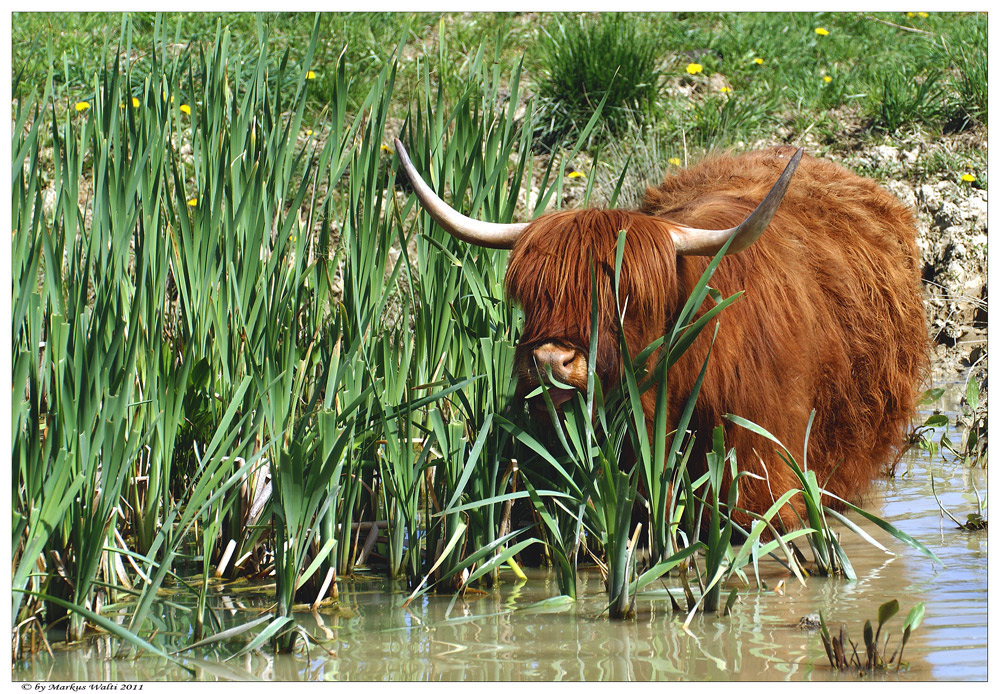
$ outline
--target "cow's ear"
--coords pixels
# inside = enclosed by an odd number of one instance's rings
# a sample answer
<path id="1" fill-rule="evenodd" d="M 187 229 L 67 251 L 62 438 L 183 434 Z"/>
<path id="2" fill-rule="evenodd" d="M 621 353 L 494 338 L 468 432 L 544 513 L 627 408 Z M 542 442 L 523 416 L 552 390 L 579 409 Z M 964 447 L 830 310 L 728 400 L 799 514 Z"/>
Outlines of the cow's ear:
<path id="1" fill-rule="evenodd" d="M 780 177 L 762 201 L 740 225 L 729 229 L 717 230 L 702 229 L 677 225 L 664 220 L 660 223 L 667 225 L 674 242 L 678 255 L 696 255 L 713 256 L 732 238 L 726 254 L 736 253 L 745 249 L 758 239 L 767 227 L 780 204 L 804 151 L 800 147 L 791 158 Z"/>

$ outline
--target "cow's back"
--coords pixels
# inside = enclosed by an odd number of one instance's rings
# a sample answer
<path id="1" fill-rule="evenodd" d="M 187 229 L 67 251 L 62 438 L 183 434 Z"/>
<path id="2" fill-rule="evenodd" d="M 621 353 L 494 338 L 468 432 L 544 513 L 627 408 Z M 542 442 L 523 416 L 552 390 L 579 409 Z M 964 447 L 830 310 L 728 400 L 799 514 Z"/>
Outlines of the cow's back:
<path id="1" fill-rule="evenodd" d="M 926 366 L 927 349 L 913 213 L 878 185 L 830 162 L 804 157 L 771 224 L 754 246 L 723 260 L 710 284 L 727 295 L 743 290 L 746 296 L 724 312 L 694 424 L 699 429 L 709 429 L 727 412 L 755 421 L 779 437 L 802 464 L 802 445 L 810 411 L 816 409 L 807 462 L 828 490 L 850 500 L 862 494 L 878 471 L 893 461 L 913 412 L 917 384 Z M 648 189 L 641 211 L 697 228 L 726 228 L 739 224 L 771 188 L 795 149 L 782 147 L 735 157 L 720 155 Z M 764 439 L 727 425 L 727 443 L 736 447 L 741 467 L 770 478 L 768 483 L 750 481 L 740 488 L 749 506 L 760 509 L 795 482 Z M 706 334 L 672 370 L 673 407 L 678 411 L 709 347 Z M 690 287 L 707 264 L 708 258 L 678 258 L 679 286 Z"/>

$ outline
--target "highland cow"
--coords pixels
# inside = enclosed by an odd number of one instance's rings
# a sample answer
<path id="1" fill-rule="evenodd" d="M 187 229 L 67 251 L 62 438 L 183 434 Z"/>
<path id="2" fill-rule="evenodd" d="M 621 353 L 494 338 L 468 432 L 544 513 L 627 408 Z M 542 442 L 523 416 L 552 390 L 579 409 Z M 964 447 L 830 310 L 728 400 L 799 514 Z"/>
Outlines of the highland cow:
<path id="1" fill-rule="evenodd" d="M 397 139 L 397 154 L 424 208 L 451 234 L 476 245 L 511 249 L 505 281 L 508 298 L 523 307 L 525 319 L 515 357 L 520 397 L 538 389 L 540 372 L 580 389 L 585 389 L 591 313 L 591 267 L 596 268 L 599 314 L 597 373 L 605 390 L 619 385 L 621 364 L 613 290 L 614 257 L 619 230 L 626 230 L 620 287 L 628 302 L 623 328 L 631 357 L 666 332 L 711 258 L 730 237 L 735 237 L 710 282 L 726 297 L 741 290 L 745 295 L 720 314 L 718 332 L 689 430 L 697 437 L 690 465 L 702 468 L 713 428 L 724 424 L 726 445 L 735 448 L 739 467 L 755 474 L 740 479 L 740 507 L 760 514 L 798 481 L 769 441 L 722 418 L 729 412 L 757 423 L 780 439 L 801 463 L 809 415 L 816 410 L 808 441 L 807 464 L 827 491 L 845 500 L 859 500 L 876 476 L 894 461 L 914 412 L 916 385 L 926 365 L 926 335 L 912 213 L 881 187 L 838 166 L 784 146 L 737 156 L 719 154 L 648 189 L 639 210 L 581 210 L 550 213 L 524 224 L 493 224 L 472 220 L 445 205 L 420 178 Z M 712 329 L 705 330 L 668 373 L 670 421 L 676 422 L 710 347 Z M 656 392 L 653 387 L 642 398 L 647 424 L 652 422 Z M 549 388 L 557 405 L 573 391 Z"/>

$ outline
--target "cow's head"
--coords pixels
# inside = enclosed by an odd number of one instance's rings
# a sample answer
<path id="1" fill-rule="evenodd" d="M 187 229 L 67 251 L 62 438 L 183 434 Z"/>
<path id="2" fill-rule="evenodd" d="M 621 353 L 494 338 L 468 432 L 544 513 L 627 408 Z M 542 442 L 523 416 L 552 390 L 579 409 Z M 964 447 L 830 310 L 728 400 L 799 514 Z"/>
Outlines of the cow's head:
<path id="1" fill-rule="evenodd" d="M 678 255 L 713 256 L 732 238 L 727 254 L 737 253 L 751 245 L 766 229 L 803 154 L 797 151 L 772 189 L 752 213 L 738 226 L 722 230 L 701 229 L 680 225 L 663 218 L 622 210 L 581 210 L 550 213 L 524 224 L 496 224 L 471 219 L 445 204 L 418 175 L 399 139 L 394 142 L 403 168 L 425 210 L 450 234 L 474 245 L 511 250 L 505 281 L 508 297 L 523 307 L 526 319 L 515 356 L 519 396 L 524 396 L 550 377 L 576 388 L 585 390 L 590 336 L 592 266 L 596 276 L 598 319 L 597 373 L 605 390 L 617 382 L 621 365 L 614 293 L 614 268 L 619 231 L 626 231 L 620 283 L 620 300 L 626 317 L 622 324 L 631 356 L 662 335 L 679 302 L 676 267 Z M 572 390 L 551 387 L 548 393 L 557 406 L 571 398 Z"/>

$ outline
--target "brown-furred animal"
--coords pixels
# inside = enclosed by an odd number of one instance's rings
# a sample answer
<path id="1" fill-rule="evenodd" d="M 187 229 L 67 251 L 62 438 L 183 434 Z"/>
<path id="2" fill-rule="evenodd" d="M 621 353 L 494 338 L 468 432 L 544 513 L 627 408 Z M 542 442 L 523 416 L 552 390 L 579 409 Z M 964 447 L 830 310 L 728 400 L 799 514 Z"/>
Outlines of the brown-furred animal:
<path id="1" fill-rule="evenodd" d="M 506 276 L 507 296 L 524 307 L 525 321 L 515 359 L 521 396 L 538 386 L 540 370 L 584 390 L 590 335 L 592 258 L 598 274 L 599 332 L 597 373 L 605 390 L 619 384 L 620 366 L 612 284 L 618 231 L 627 230 L 620 291 L 629 301 L 623 330 L 631 356 L 665 333 L 711 258 L 729 236 L 736 237 L 709 283 L 726 297 L 741 290 L 746 294 L 719 315 L 719 329 L 691 425 L 699 444 L 690 464 L 703 466 L 713 427 L 724 423 L 726 445 L 735 448 L 739 467 L 758 475 L 740 481 L 740 506 L 760 514 L 798 481 L 767 440 L 723 419 L 728 412 L 756 422 L 779 438 L 800 463 L 810 412 L 817 412 L 809 437 L 807 464 L 827 491 L 854 502 L 867 491 L 873 478 L 892 463 L 914 411 L 916 385 L 926 367 L 927 344 L 912 212 L 879 186 L 832 163 L 804 155 L 796 171 L 794 148 L 782 147 L 736 156 L 719 154 L 648 189 L 639 210 L 584 210 L 549 213 L 525 224 L 500 225 L 477 222 L 450 209 L 421 181 L 397 139 L 397 151 L 422 204 L 441 225 L 459 237 L 480 245 L 511 248 Z M 676 422 L 709 348 L 712 329 L 705 330 L 668 373 L 670 421 Z M 642 398 L 647 424 L 653 420 L 655 388 Z M 549 389 L 561 401 L 566 390 Z"/>

